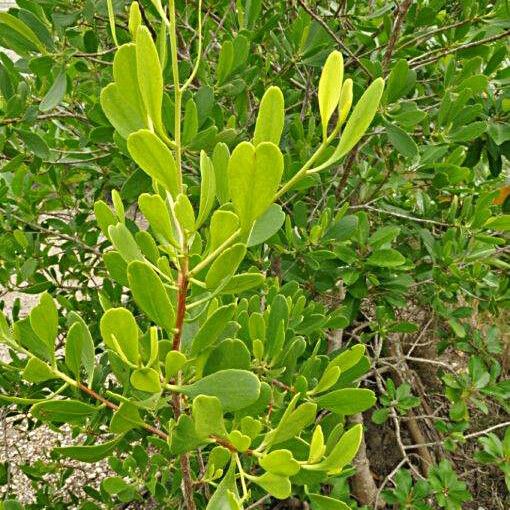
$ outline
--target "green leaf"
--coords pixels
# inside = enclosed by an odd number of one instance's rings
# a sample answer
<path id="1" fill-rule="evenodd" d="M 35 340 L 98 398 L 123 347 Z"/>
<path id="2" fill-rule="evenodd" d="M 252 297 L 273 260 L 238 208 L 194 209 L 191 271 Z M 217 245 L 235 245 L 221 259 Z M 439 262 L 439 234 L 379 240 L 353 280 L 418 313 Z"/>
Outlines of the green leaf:
<path id="1" fill-rule="evenodd" d="M 339 367 L 334 365 L 329 365 L 322 375 L 319 381 L 313 390 L 312 394 L 317 394 L 326 391 L 334 385 L 337 381 L 340 375 L 341 371 Z"/>
<path id="2" fill-rule="evenodd" d="M 232 503 L 232 495 L 237 493 L 235 478 L 235 463 L 232 462 L 225 476 L 219 484 L 216 490 L 210 499 L 205 510 L 240 510 L 241 507 Z"/>
<path id="3" fill-rule="evenodd" d="M 353 235 L 356 231 L 358 227 L 359 220 L 357 216 L 353 215 L 346 215 L 329 227 L 324 236 L 326 240 L 327 239 L 333 239 L 338 242 L 346 241 L 351 239 Z"/>
<path id="4" fill-rule="evenodd" d="M 320 408 L 324 408 L 341 415 L 352 415 L 366 410 L 373 406 L 376 400 L 373 391 L 367 389 L 351 388 L 346 388 L 342 389 L 336 390 L 317 398 L 316 401 Z"/>
<path id="5" fill-rule="evenodd" d="M 256 220 L 251 231 L 247 244 L 248 248 L 262 243 L 277 233 L 285 222 L 285 214 L 279 204 L 272 204 L 263 215 Z"/>
<path id="6" fill-rule="evenodd" d="M 228 172 L 230 194 L 235 209 L 240 219 L 242 225 L 246 230 L 250 228 L 253 222 L 264 213 L 273 201 L 283 173 L 283 157 L 277 146 L 269 142 L 262 142 L 255 148 L 250 142 L 242 142 L 234 150 L 229 161 Z"/>
<path id="7" fill-rule="evenodd" d="M 360 361 L 363 356 L 365 352 L 365 345 L 362 344 L 358 344 L 349 349 L 345 350 L 337 356 L 330 362 L 330 366 L 338 366 L 341 370 L 342 373 L 345 372 L 356 365 Z"/>
<path id="8" fill-rule="evenodd" d="M 260 391 L 260 381 L 253 373 L 242 370 L 230 369 L 214 373 L 203 378 L 188 386 L 176 386 L 172 387 L 173 390 L 184 394 L 193 399 L 200 395 L 206 395 L 218 397 L 224 412 L 230 412 L 239 410 L 247 407 L 257 401 Z"/>
<path id="9" fill-rule="evenodd" d="M 50 157 L 50 151 L 48 145 L 44 139 L 38 134 L 36 132 L 18 129 L 17 132 L 25 144 L 28 150 L 34 154 L 35 156 L 40 158 L 43 160 L 48 160 Z"/>
<path id="10" fill-rule="evenodd" d="M 321 426 L 317 425 L 314 430 L 310 444 L 308 462 L 311 464 L 319 462 L 322 458 L 326 450 L 324 439 L 324 435 Z"/>
<path id="11" fill-rule="evenodd" d="M 225 436 L 227 432 L 226 432 L 221 404 L 218 398 L 213 396 L 199 395 L 193 400 L 192 407 L 192 412 L 196 430 L 199 436 L 206 438 L 212 435 Z"/>
<path id="12" fill-rule="evenodd" d="M 28 41 L 38 50 L 44 55 L 47 53 L 45 47 L 40 40 L 36 35 L 32 29 L 25 23 L 16 17 L 6 12 L 0 12 L 0 25 L 4 24 L 19 34 Z"/>
<path id="13" fill-rule="evenodd" d="M 174 210 L 175 216 L 180 226 L 184 229 L 189 232 L 193 232 L 196 228 L 195 213 L 192 205 L 187 195 L 182 193 L 178 195 L 174 205 Z"/>
<path id="14" fill-rule="evenodd" d="M 395 239 L 399 234 L 401 230 L 400 227 L 389 225 L 381 227 L 377 230 L 369 237 L 368 242 L 369 245 L 376 249 L 381 247 L 385 244 L 389 243 Z"/>
<path id="15" fill-rule="evenodd" d="M 176 455 L 190 451 L 192 451 L 205 442 L 203 437 L 200 437 L 196 432 L 194 423 L 190 416 L 183 414 L 179 418 L 176 424 L 170 434 L 170 439 L 169 441 L 171 453 Z"/>
<path id="16" fill-rule="evenodd" d="M 265 275 L 258 273 L 252 272 L 242 273 L 243 274 L 234 275 L 222 289 L 221 294 L 238 294 L 262 285 L 265 280 Z"/>
<path id="17" fill-rule="evenodd" d="M 233 317 L 236 307 L 237 306 L 233 303 L 217 308 L 205 321 L 193 339 L 191 349 L 191 355 L 195 356 L 199 354 L 216 342 L 220 335 L 224 330 L 229 322 Z"/>
<path id="18" fill-rule="evenodd" d="M 384 80 L 378 77 L 368 88 L 357 103 L 344 128 L 338 145 L 331 157 L 324 163 L 314 169 L 316 172 L 325 168 L 331 165 L 340 159 L 354 147 L 365 133 L 370 125 L 377 111 L 384 88 Z"/>
<path id="19" fill-rule="evenodd" d="M 138 110 L 136 109 L 134 104 L 129 103 L 119 86 L 115 83 L 111 83 L 102 90 L 100 97 L 100 102 L 103 110 L 108 119 L 117 132 L 126 140 L 131 133 L 147 127 L 146 123 Z"/>
<path id="20" fill-rule="evenodd" d="M 130 134 L 144 128 L 149 128 L 146 110 L 143 103 L 138 84 L 136 54 L 136 46 L 132 44 L 126 44 L 119 47 L 114 57 L 113 71 L 114 81 L 102 90 L 100 97 L 100 103 L 109 121 L 123 138 L 127 139 Z"/>
<path id="21" fill-rule="evenodd" d="M 112 190 L 111 196 L 113 204 L 116 217 L 117 218 L 119 222 L 125 223 L 125 208 L 120 194 L 116 189 Z"/>
<path id="22" fill-rule="evenodd" d="M 82 462 L 93 463 L 97 462 L 109 456 L 122 438 L 121 436 L 109 441 L 101 444 L 97 444 L 90 446 L 76 446 L 55 448 L 53 452 L 60 456 L 77 460 Z"/>
<path id="23" fill-rule="evenodd" d="M 98 412 L 99 408 L 95 406 L 76 400 L 51 400 L 40 402 L 32 406 L 31 413 L 33 417 L 45 422 L 80 424 L 84 422 L 87 418 L 92 418 Z"/>
<path id="24" fill-rule="evenodd" d="M 329 122 L 333 113 L 337 108 L 339 103 L 342 87 L 344 66 L 342 54 L 337 51 L 332 51 L 329 55 L 324 65 L 319 82 L 318 93 L 319 110 L 321 116 L 323 131 L 323 138 L 326 139 Z"/>
<path id="25" fill-rule="evenodd" d="M 291 484 L 287 477 L 265 472 L 262 476 L 257 477 L 248 475 L 247 478 L 264 489 L 268 493 L 278 499 L 286 499 L 291 495 L 292 491 Z"/>
<path id="26" fill-rule="evenodd" d="M 284 125 L 285 114 L 284 107 L 284 98 L 280 89 L 275 86 L 271 86 L 266 91 L 260 103 L 255 129 L 253 141 L 253 145 L 256 146 L 263 142 L 271 142 L 277 146 L 279 145 Z"/>
<path id="27" fill-rule="evenodd" d="M 374 251 L 368 258 L 366 262 L 369 265 L 380 267 L 384 267 L 389 268 L 396 267 L 400 266 L 405 263 L 405 257 L 401 253 L 396 250 L 388 248 L 389 249 L 379 249 Z"/>
<path id="28" fill-rule="evenodd" d="M 134 318 L 131 312 L 124 308 L 110 308 L 103 315 L 100 322 L 100 329 L 103 340 L 107 347 L 117 352 L 118 350 L 112 337 L 114 336 L 118 345 L 122 351 L 118 354 L 125 356 L 130 363 L 137 365 L 139 360 L 138 341 L 138 327 Z"/>
<path id="29" fill-rule="evenodd" d="M 187 360 L 186 356 L 180 351 L 173 350 L 168 352 L 165 359 L 165 377 L 167 381 L 176 375 L 184 366 Z"/>
<path id="30" fill-rule="evenodd" d="M 159 326 L 167 331 L 168 335 L 172 333 L 175 323 L 175 311 L 161 280 L 154 270 L 145 263 L 138 261 L 133 261 L 128 266 L 127 274 L 131 291 L 136 302 L 146 315 Z"/>
<path id="31" fill-rule="evenodd" d="M 228 434 L 228 439 L 235 447 L 238 451 L 243 452 L 247 451 L 251 443 L 251 438 L 238 430 L 234 430 Z"/>
<path id="32" fill-rule="evenodd" d="M 485 224 L 484 223 L 484 228 L 487 228 L 496 231 L 506 232 L 510 230 L 510 214 L 504 214 L 502 215 L 496 216 L 489 218 Z"/>
<path id="33" fill-rule="evenodd" d="M 317 494 L 311 494 L 311 493 L 307 495 L 310 500 L 312 510 L 350 510 L 349 506 L 343 502 L 330 497 Z"/>
<path id="34" fill-rule="evenodd" d="M 222 45 L 219 56 L 218 64 L 216 70 L 216 76 L 218 85 L 222 85 L 230 74 L 233 65 L 234 51 L 233 45 L 230 40 L 226 40 Z"/>
<path id="35" fill-rule="evenodd" d="M 213 350 L 207 359 L 203 371 L 204 375 L 227 369 L 238 369 L 249 370 L 250 368 L 251 357 L 250 352 L 243 341 L 236 339 L 227 338 L 219 343 Z"/>
<path id="36" fill-rule="evenodd" d="M 123 286 L 128 287 L 129 283 L 127 277 L 127 264 L 119 252 L 115 251 L 110 251 L 103 254 L 103 259 L 108 272 L 112 279 L 119 283 Z"/>
<path id="37" fill-rule="evenodd" d="M 136 41 L 136 52 L 137 74 L 139 87 L 143 103 L 157 133 L 161 136 L 166 137 L 162 121 L 163 80 L 162 71 L 157 50 L 151 35 L 147 27 L 140 25 L 137 30 Z"/>
<path id="38" fill-rule="evenodd" d="M 143 261 L 144 259 L 143 255 L 133 236 L 125 224 L 119 222 L 114 225 L 110 225 L 108 229 L 110 239 L 115 248 L 126 262 L 130 262 L 136 260 Z"/>
<path id="39" fill-rule="evenodd" d="M 104 201 L 100 200 L 94 203 L 94 213 L 99 227 L 104 235 L 109 239 L 109 234 L 108 230 L 111 225 L 115 225 L 118 221 L 116 216 L 107 204 Z"/>
<path id="40" fill-rule="evenodd" d="M 466 331 L 464 327 L 460 322 L 453 318 L 452 318 L 448 320 L 448 324 L 450 325 L 457 337 L 461 338 L 465 338 L 466 336 Z"/>
<path id="41" fill-rule="evenodd" d="M 342 86 L 338 107 L 338 122 L 341 126 L 344 123 L 350 111 L 352 105 L 353 97 L 353 83 L 352 79 L 346 79 Z"/>
<path id="42" fill-rule="evenodd" d="M 47 380 L 58 378 L 48 365 L 44 362 L 36 358 L 30 358 L 28 362 L 23 371 L 22 376 L 26 381 L 34 383 L 38 383 L 43 382 Z"/>
<path id="43" fill-rule="evenodd" d="M 127 142 L 127 146 L 130 154 L 139 167 L 151 177 L 161 184 L 175 198 L 178 193 L 179 181 L 178 172 L 173 154 L 157 135 L 146 129 L 141 129 L 129 135 Z"/>
<path id="44" fill-rule="evenodd" d="M 191 98 L 186 101 L 186 105 L 184 108 L 184 117 L 182 133 L 182 142 L 184 145 L 188 145 L 198 133 L 198 117 L 197 106 Z"/>
<path id="45" fill-rule="evenodd" d="M 462 81 L 456 88 L 457 91 L 461 91 L 465 89 L 470 89 L 471 94 L 478 96 L 482 94 L 487 88 L 489 83 L 489 78 L 483 74 L 479 74 L 470 76 Z"/>
<path id="46" fill-rule="evenodd" d="M 230 157 L 230 153 L 227 145 L 221 142 L 216 144 L 214 149 L 212 158 L 215 175 L 216 189 L 216 195 L 218 200 L 221 205 L 227 203 L 230 199 L 228 184 L 228 164 Z"/>
<path id="47" fill-rule="evenodd" d="M 410 158 L 415 158 L 418 154 L 418 147 L 411 136 L 403 130 L 397 126 L 386 122 L 386 130 L 389 139 L 392 145 L 396 148 L 398 152 L 404 156 Z"/>
<path id="48" fill-rule="evenodd" d="M 131 374 L 130 381 L 132 386 L 138 390 L 143 391 L 149 393 L 159 393 L 161 389 L 160 377 L 157 371 L 151 368 L 143 368 L 132 371 L 134 372 Z"/>
<path id="49" fill-rule="evenodd" d="M 142 17 L 140 9 L 138 2 L 135 1 L 131 3 L 129 11 L 128 26 L 129 31 L 133 40 L 136 40 L 136 35 L 138 27 L 142 24 Z"/>
<path id="50" fill-rule="evenodd" d="M 175 244 L 175 240 L 171 223 L 170 214 L 165 201 L 157 194 L 152 195 L 145 193 L 138 197 L 138 204 L 143 214 L 149 223 L 152 230 L 157 237 L 160 238 L 167 243 Z"/>
<path id="51" fill-rule="evenodd" d="M 44 343 L 47 346 L 52 357 L 54 357 L 54 346 L 58 328 L 58 312 L 54 301 L 46 291 L 40 297 L 38 305 L 31 310 L 30 315 L 30 324 L 33 330 L 36 334 Z"/>
<path id="52" fill-rule="evenodd" d="M 336 474 L 341 472 L 343 468 L 353 460 L 359 448 L 362 437 L 362 425 L 359 424 L 354 426 L 344 433 L 327 458 L 318 464 L 307 466 L 308 469 L 326 471 L 330 474 Z"/>
<path id="53" fill-rule="evenodd" d="M 206 276 L 205 281 L 206 287 L 209 289 L 213 289 L 219 286 L 225 280 L 229 280 L 234 274 L 236 272 L 246 253 L 246 247 L 244 244 L 238 243 L 227 249 L 216 258 L 209 269 Z"/>
<path id="54" fill-rule="evenodd" d="M 101 482 L 101 489 L 107 493 L 112 496 L 119 495 L 122 501 L 123 499 L 121 495 L 123 491 L 130 490 L 134 491 L 134 487 L 129 484 L 122 478 L 118 476 L 111 476 L 113 477 L 104 478 Z"/>
<path id="55" fill-rule="evenodd" d="M 81 380 L 81 369 L 83 368 L 87 377 L 86 380 L 90 384 L 93 378 L 95 358 L 94 357 L 94 345 L 90 331 L 82 319 L 76 316 L 75 320 L 69 329 L 65 343 L 65 363 L 78 381 Z"/>
<path id="56" fill-rule="evenodd" d="M 30 325 L 30 318 L 29 317 L 17 321 L 13 324 L 12 331 L 13 331 L 15 340 L 33 354 L 39 358 L 43 359 L 46 361 L 53 361 L 55 356 L 55 350 L 53 344 L 49 345 L 38 337 Z"/>
<path id="57" fill-rule="evenodd" d="M 114 413 L 110 422 L 110 431 L 115 434 L 123 434 L 135 428 L 142 427 L 144 423 L 140 416 L 138 409 L 132 402 L 123 402 Z"/>
<path id="58" fill-rule="evenodd" d="M 43 112 L 49 111 L 56 107 L 62 100 L 64 97 L 66 90 L 67 83 L 66 74 L 63 69 L 57 76 L 54 81 L 50 88 L 44 97 L 39 105 L 39 110 Z"/>
<path id="59" fill-rule="evenodd" d="M 266 455 L 259 460 L 260 466 L 265 470 L 276 475 L 287 476 L 292 476 L 298 473 L 300 469 L 300 465 L 294 458 L 290 450 L 283 449 L 281 450 L 275 450 Z"/>
<path id="60" fill-rule="evenodd" d="M 239 220 L 236 214 L 230 211 L 222 210 L 217 210 L 212 215 L 210 223 L 210 247 L 209 252 L 213 252 L 235 233 L 239 228 Z"/>
<path id="61" fill-rule="evenodd" d="M 373 423 L 380 425 L 384 423 L 388 418 L 390 415 L 390 409 L 388 408 L 383 408 L 375 410 L 372 414 L 371 419 Z"/>
<path id="62" fill-rule="evenodd" d="M 399 59 L 389 74 L 388 78 L 385 97 L 387 103 L 393 103 L 404 94 L 407 84 L 409 69 L 409 65 L 405 59 Z"/>
<path id="63" fill-rule="evenodd" d="M 370 125 L 377 111 L 384 88 L 384 80 L 378 77 L 368 88 L 356 104 L 352 113 L 342 133 L 339 144 L 334 155 L 337 160 L 351 150 L 361 138 Z"/>
<path id="64" fill-rule="evenodd" d="M 293 438 L 303 430 L 307 426 L 315 420 L 317 405 L 311 402 L 306 402 L 295 408 L 299 395 L 296 395 L 293 400 L 288 406 L 278 426 L 273 430 L 267 433 L 263 443 L 274 445 L 281 443 Z"/>
<path id="65" fill-rule="evenodd" d="M 201 151 L 200 158 L 201 185 L 200 196 L 199 212 L 196 223 L 196 229 L 198 229 L 205 221 L 208 217 L 214 204 L 215 200 L 216 186 L 214 169 L 212 161 L 209 158 L 204 151 Z"/>
<path id="66" fill-rule="evenodd" d="M 460 127 L 456 129 L 450 133 L 449 137 L 452 142 L 468 142 L 477 138 L 483 134 L 487 129 L 487 123 L 484 121 L 477 121 Z"/>

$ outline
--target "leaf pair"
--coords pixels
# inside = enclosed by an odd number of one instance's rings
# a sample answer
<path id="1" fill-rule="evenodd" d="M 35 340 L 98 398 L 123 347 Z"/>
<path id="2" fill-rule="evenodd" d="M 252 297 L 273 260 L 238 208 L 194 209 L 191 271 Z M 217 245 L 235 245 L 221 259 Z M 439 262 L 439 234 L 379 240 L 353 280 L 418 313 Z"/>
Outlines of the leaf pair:
<path id="1" fill-rule="evenodd" d="M 352 79 L 343 81 L 343 58 L 339 52 L 335 51 L 328 56 L 320 78 L 318 95 L 323 131 L 324 140 L 328 139 L 328 126 L 335 109 L 338 109 L 337 130 L 346 119 L 352 103 Z M 384 88 L 384 82 L 383 78 L 377 78 L 366 90 L 356 105 L 342 133 L 339 144 L 328 160 L 313 170 L 317 172 L 333 164 L 345 155 L 357 144 L 368 128 L 374 117 L 380 102 Z"/>
<path id="2" fill-rule="evenodd" d="M 244 231 L 248 232 L 256 219 L 262 215 L 273 202 L 283 174 L 283 157 L 278 147 L 273 142 L 262 142 L 255 146 L 248 142 L 242 142 L 234 150 L 230 158 L 228 166 L 228 180 L 231 199 Z"/>
<path id="3" fill-rule="evenodd" d="M 136 34 L 136 43 L 125 44 L 117 50 L 114 60 L 113 68 L 114 82 L 108 85 L 101 93 L 101 104 L 106 115 L 111 123 L 123 138 L 127 138 L 132 133 L 144 128 L 155 130 L 162 138 L 166 137 L 162 119 L 163 81 L 162 71 L 156 47 L 148 29 L 143 26 L 138 26 Z"/>

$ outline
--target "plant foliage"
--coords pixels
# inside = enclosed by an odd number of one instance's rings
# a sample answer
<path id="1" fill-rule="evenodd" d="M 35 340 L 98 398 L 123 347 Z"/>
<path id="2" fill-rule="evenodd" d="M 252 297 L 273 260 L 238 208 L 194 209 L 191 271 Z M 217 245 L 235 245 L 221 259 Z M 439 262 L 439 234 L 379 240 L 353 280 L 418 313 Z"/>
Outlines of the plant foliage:
<path id="1" fill-rule="evenodd" d="M 356 2 L 232 2 L 18 0 L 16 7 L 0 15 L 0 45 L 15 53 L 0 52 L 0 278 L 3 297 L 39 295 L 29 311 L 16 299 L 0 315 L 0 339 L 7 356 L 0 366 L 0 403 L 8 414 L 25 413 L 29 426 L 71 431 L 72 443 L 54 448 L 49 460 L 24 466 L 34 483 L 36 498 L 26 508 L 119 508 L 128 505 L 214 510 L 235 510 L 306 502 L 314 510 L 361 508 L 467 508 L 479 489 L 456 462 L 457 451 L 469 452 L 469 461 L 494 473 L 499 484 L 491 504 L 506 505 L 510 471 L 508 422 L 502 418 L 510 411 L 507 355 L 509 188 L 504 181 L 509 158 L 508 7 L 505 2 Z M 43 475 L 59 472 L 62 485 L 76 463 L 108 464 L 109 475 L 81 493 L 58 494 Z M 6 488 L 3 509 L 22 507 L 11 490 L 9 458 L 0 467 L 0 481 Z M 393 434 L 392 455 L 375 443 L 389 431 Z M 479 452 L 464 448 L 478 438 Z"/>

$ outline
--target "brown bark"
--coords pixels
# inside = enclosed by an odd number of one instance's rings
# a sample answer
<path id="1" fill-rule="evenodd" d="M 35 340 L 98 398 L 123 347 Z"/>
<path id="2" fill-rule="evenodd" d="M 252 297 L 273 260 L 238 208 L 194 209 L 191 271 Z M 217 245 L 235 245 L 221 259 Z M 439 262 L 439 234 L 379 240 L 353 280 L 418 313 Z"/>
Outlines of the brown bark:
<path id="1" fill-rule="evenodd" d="M 358 502 L 364 505 L 374 505 L 377 497 L 377 487 L 371 472 L 369 459 L 367 458 L 366 444 L 363 436 L 362 438 L 358 452 L 354 460 L 353 464 L 356 469 L 356 472 L 351 479 L 351 485 L 353 493 Z M 363 424 L 363 417 L 361 413 L 359 413 L 351 417 L 351 421 L 356 424 Z"/>

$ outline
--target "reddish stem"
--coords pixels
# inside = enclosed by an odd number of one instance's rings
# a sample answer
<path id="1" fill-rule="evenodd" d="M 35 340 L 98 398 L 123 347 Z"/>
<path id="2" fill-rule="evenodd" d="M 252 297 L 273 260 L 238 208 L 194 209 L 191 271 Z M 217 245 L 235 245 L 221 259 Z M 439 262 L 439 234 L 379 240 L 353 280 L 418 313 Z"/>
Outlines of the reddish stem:
<path id="1" fill-rule="evenodd" d="M 86 393 L 90 396 L 102 403 L 114 412 L 118 410 L 119 406 L 112 402 L 108 400 L 104 397 L 96 392 L 92 389 L 82 383 L 78 383 L 79 389 Z M 166 441 L 168 438 L 168 434 L 147 423 L 145 423 L 141 426 L 153 434 L 158 436 Z"/>
<path id="2" fill-rule="evenodd" d="M 177 307 L 176 324 L 176 331 L 173 340 L 173 350 L 180 350 L 180 345 L 186 309 L 186 300 L 188 285 L 188 262 L 187 257 L 182 259 L 181 264 L 181 268 L 179 272 L 178 279 Z"/>

